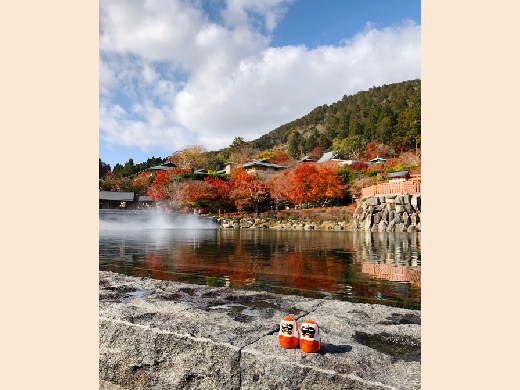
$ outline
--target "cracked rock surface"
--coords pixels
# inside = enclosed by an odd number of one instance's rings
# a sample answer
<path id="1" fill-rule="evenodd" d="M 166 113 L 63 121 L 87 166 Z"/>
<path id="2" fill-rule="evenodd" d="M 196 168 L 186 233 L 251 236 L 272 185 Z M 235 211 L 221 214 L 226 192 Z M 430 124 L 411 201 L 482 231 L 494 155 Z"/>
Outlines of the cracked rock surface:
<path id="1" fill-rule="evenodd" d="M 420 312 L 378 305 L 362 304 L 238 290 L 133 277 L 101 271 L 99 275 L 99 322 L 100 326 L 99 363 L 100 390 L 155 389 L 372 389 L 420 389 Z M 296 319 L 300 325 L 304 320 L 315 320 L 321 328 L 322 348 L 317 354 L 303 353 L 299 348 L 283 349 L 278 345 L 277 336 L 280 319 L 289 315 Z"/>

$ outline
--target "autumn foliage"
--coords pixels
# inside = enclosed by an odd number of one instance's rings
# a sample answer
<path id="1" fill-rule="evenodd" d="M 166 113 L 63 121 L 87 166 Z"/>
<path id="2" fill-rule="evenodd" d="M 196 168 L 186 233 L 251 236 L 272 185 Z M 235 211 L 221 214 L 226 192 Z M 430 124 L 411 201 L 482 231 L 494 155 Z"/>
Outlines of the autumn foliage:
<path id="1" fill-rule="evenodd" d="M 258 206 L 263 203 L 269 201 L 270 193 L 268 185 L 262 180 L 255 176 L 248 173 L 241 169 L 237 169 L 231 172 L 231 179 L 234 187 L 230 193 L 230 196 L 239 211 L 251 209 L 258 211 Z"/>

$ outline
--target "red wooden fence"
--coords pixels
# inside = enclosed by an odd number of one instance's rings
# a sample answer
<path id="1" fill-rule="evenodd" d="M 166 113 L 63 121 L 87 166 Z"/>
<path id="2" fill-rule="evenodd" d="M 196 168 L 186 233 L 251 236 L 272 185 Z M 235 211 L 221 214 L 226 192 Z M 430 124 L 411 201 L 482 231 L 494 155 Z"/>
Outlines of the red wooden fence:
<path id="1" fill-rule="evenodd" d="M 393 181 L 385 183 L 381 183 L 368 187 L 362 189 L 362 198 L 379 195 L 404 194 L 421 194 L 421 175 L 419 174 L 417 175 L 413 175 L 410 180 L 400 181 Z"/>

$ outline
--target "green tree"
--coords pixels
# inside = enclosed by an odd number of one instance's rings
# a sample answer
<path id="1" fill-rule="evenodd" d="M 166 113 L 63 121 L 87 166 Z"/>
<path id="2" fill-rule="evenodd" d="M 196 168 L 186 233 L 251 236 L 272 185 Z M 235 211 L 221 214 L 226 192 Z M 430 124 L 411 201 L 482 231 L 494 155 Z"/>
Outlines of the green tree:
<path id="1" fill-rule="evenodd" d="M 291 158 L 295 159 L 299 159 L 302 155 L 303 154 L 302 149 L 302 138 L 300 134 L 296 131 L 294 131 L 289 140 L 288 154 Z"/>
<path id="2" fill-rule="evenodd" d="M 366 142 L 361 135 L 352 135 L 344 139 L 336 138 L 333 142 L 333 149 L 338 153 L 350 159 L 357 160 L 361 158 L 365 154 L 366 150 Z"/>
<path id="3" fill-rule="evenodd" d="M 207 163 L 208 169 L 214 171 L 218 171 L 224 169 L 224 165 L 227 161 L 227 160 L 222 154 L 218 153 L 218 154 L 208 157 Z"/>
<path id="4" fill-rule="evenodd" d="M 105 163 L 99 158 L 99 179 L 101 179 L 105 174 L 111 170 L 110 167 L 110 165 Z"/>

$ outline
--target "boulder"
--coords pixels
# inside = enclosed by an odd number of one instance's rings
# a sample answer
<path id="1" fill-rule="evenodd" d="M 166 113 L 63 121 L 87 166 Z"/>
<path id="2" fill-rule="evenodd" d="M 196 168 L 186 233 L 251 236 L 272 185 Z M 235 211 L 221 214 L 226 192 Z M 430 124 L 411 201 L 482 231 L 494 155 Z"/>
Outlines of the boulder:
<path id="1" fill-rule="evenodd" d="M 396 213 L 394 216 L 394 221 L 395 219 L 396 224 L 403 223 L 403 219 L 402 219 L 401 215 L 400 215 Z"/>
<path id="2" fill-rule="evenodd" d="M 395 228 L 395 232 L 404 232 L 405 230 L 404 224 L 402 223 L 396 223 Z"/>
<path id="3" fill-rule="evenodd" d="M 396 214 L 392 211 L 390 211 L 388 217 L 390 222 L 391 221 L 395 218 L 395 216 Z"/>
<path id="4" fill-rule="evenodd" d="M 394 203 L 397 205 L 402 205 L 404 204 L 404 200 L 402 195 L 396 195 L 395 200 L 394 198 Z"/>
<path id="5" fill-rule="evenodd" d="M 382 220 L 378 225 L 378 231 L 381 232 L 385 232 L 387 228 L 387 224 L 385 220 Z"/>
<path id="6" fill-rule="evenodd" d="M 385 196 L 378 196 L 378 197 L 380 204 L 383 203 L 385 203 L 386 199 Z"/>
<path id="7" fill-rule="evenodd" d="M 405 204 L 404 207 L 406 211 L 407 213 L 408 211 L 409 216 L 413 211 L 413 206 L 412 208 L 411 204 Z"/>
<path id="8" fill-rule="evenodd" d="M 395 208 L 395 212 L 401 214 L 406 211 L 405 210 L 405 209 L 403 205 L 396 205 Z"/>
<path id="9" fill-rule="evenodd" d="M 394 231 L 395 223 L 396 225 L 395 219 L 392 219 L 388 225 L 387 230 L 389 232 Z"/>
<path id="10" fill-rule="evenodd" d="M 379 198 L 377 197 L 369 197 L 367 201 L 367 204 L 370 206 L 376 206 L 380 204 Z"/>
<path id="11" fill-rule="evenodd" d="M 410 202 L 412 206 L 415 210 L 420 210 L 420 207 L 421 199 L 420 195 L 413 195 Z"/>
<path id="12" fill-rule="evenodd" d="M 411 225 L 407 228 L 407 232 L 416 232 L 417 230 L 416 226 L 412 225 Z"/>
<path id="13" fill-rule="evenodd" d="M 382 213 L 380 212 L 373 214 L 373 224 L 375 225 L 379 224 L 380 220 L 381 222 L 382 217 Z"/>
<path id="14" fill-rule="evenodd" d="M 386 206 L 388 211 L 391 212 L 394 210 L 395 210 L 395 205 L 392 201 L 392 203 L 388 203 L 387 201 Z"/>
<path id="15" fill-rule="evenodd" d="M 402 216 L 403 222 L 406 228 L 407 227 L 410 225 L 410 218 L 407 212 L 405 211 Z"/>
<path id="16" fill-rule="evenodd" d="M 411 225 L 416 226 L 417 226 L 417 215 L 416 213 L 412 213 L 410 216 L 410 219 Z"/>
<path id="17" fill-rule="evenodd" d="M 365 219 L 365 226 L 364 224 L 365 231 L 369 231 L 370 227 L 372 226 L 373 218 L 372 214 L 367 214 L 366 218 Z"/>
<path id="18" fill-rule="evenodd" d="M 403 196 L 403 202 L 405 205 L 410 204 L 411 196 L 410 194 L 406 194 L 404 195 Z"/>
<path id="19" fill-rule="evenodd" d="M 395 199 L 396 195 L 385 195 L 385 198 L 388 203 L 389 198 L 390 199 L 393 199 L 391 200 Z"/>

